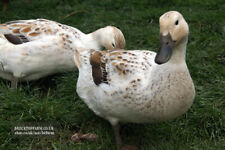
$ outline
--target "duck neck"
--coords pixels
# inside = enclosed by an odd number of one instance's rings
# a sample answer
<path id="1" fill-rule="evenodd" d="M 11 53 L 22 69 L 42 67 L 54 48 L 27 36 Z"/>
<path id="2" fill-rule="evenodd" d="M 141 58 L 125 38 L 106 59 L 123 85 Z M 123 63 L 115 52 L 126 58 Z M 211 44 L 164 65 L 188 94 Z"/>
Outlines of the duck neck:
<path id="1" fill-rule="evenodd" d="M 85 48 L 89 49 L 93 49 L 97 50 L 101 49 L 101 47 L 99 43 L 93 34 L 94 33 L 91 33 L 87 34 L 83 40 L 83 44 L 85 45 Z"/>
<path id="2" fill-rule="evenodd" d="M 87 34 L 87 36 L 89 40 L 89 41 L 92 45 L 94 48 L 91 49 L 93 49 L 100 50 L 104 48 L 104 42 L 103 35 L 101 35 L 105 32 L 103 32 L 104 28 L 100 28 L 102 29 L 99 29 L 91 33 Z"/>
<path id="3" fill-rule="evenodd" d="M 185 39 L 177 45 L 174 49 L 171 57 L 169 61 L 170 63 L 174 63 L 178 64 L 184 62 L 185 62 L 186 50 L 187 41 L 189 40 Z"/>

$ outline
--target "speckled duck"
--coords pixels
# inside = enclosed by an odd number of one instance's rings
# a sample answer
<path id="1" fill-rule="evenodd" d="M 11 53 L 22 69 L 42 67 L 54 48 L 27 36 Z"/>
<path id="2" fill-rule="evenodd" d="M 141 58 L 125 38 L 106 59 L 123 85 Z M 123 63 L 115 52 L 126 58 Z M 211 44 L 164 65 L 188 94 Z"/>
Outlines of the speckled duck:
<path id="1" fill-rule="evenodd" d="M 84 50 L 76 51 L 74 58 L 79 70 L 79 76 L 77 84 L 77 93 L 84 101 L 97 115 L 102 117 L 109 121 L 113 127 L 116 139 L 117 147 L 118 150 L 132 150 L 137 148 L 133 146 L 124 145 L 120 137 L 119 128 L 119 122 L 146 123 L 152 123 L 164 121 L 177 117 L 185 113 L 192 105 L 195 95 L 194 85 L 185 61 L 186 47 L 188 39 L 189 29 L 188 25 L 182 15 L 178 12 L 174 11 L 170 11 L 162 15 L 159 20 L 160 26 L 160 48 L 158 53 L 145 50 L 137 50 L 127 51 L 123 50 L 115 51 L 90 51 Z"/>
<path id="2" fill-rule="evenodd" d="M 104 48 L 111 49 L 119 48 L 120 49 L 125 47 L 125 40 L 123 35 L 121 31 L 117 28 L 112 26 L 108 26 L 100 29 L 94 32 L 87 34 L 82 33 L 81 31 L 75 28 L 52 21 L 43 19 L 38 19 L 34 20 L 20 20 L 8 22 L 0 25 L 0 77 L 11 81 L 12 87 L 16 87 L 18 80 L 22 81 L 26 81 L 35 80 L 48 75 L 60 72 L 71 71 L 75 68 L 73 59 L 74 51 L 78 48 L 93 49 L 100 50 Z"/>

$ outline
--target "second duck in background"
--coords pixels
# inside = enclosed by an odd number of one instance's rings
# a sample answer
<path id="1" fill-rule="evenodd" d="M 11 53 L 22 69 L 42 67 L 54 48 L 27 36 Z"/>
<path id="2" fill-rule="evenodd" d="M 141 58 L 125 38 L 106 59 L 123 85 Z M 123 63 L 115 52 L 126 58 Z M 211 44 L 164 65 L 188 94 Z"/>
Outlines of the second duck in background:
<path id="1" fill-rule="evenodd" d="M 78 48 L 101 50 L 105 48 L 108 49 L 125 49 L 125 39 L 122 32 L 118 28 L 111 26 L 107 26 L 89 34 L 85 34 L 79 30 L 73 27 L 61 24 L 57 22 L 44 19 L 37 19 L 35 20 L 20 20 L 8 22 L 0 25 L 0 77 L 11 81 L 11 87 L 16 87 L 18 81 L 25 81 L 36 80 L 42 77 L 56 73 L 60 72 L 71 71 L 75 68 L 73 57 L 74 51 Z"/>

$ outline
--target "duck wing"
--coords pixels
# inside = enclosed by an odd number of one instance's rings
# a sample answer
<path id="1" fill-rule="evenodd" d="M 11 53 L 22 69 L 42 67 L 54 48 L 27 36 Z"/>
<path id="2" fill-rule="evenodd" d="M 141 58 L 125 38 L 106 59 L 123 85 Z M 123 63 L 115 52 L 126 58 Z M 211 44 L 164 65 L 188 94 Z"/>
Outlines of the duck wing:
<path id="1" fill-rule="evenodd" d="M 59 23 L 52 21 L 44 19 L 37 19 L 35 20 L 19 20 L 8 22 L 5 23 L 0 25 L 0 33 L 4 34 L 4 35 L 8 41 L 14 44 L 21 44 L 32 41 L 37 40 L 50 35 L 55 35 L 62 30 L 64 30 L 65 26 Z M 69 28 L 67 25 L 66 27 Z"/>
<path id="2" fill-rule="evenodd" d="M 107 71 L 106 69 L 107 75 L 109 81 L 108 82 L 115 86 L 122 83 L 121 87 L 122 85 L 132 84 L 133 87 L 137 84 L 133 84 L 142 80 L 144 80 L 143 81 L 147 79 L 147 77 L 155 64 L 154 60 L 155 54 L 154 52 L 148 51 L 141 51 L 135 50 L 137 51 L 114 51 L 107 53 L 105 58 Z"/>
<path id="3" fill-rule="evenodd" d="M 80 52 L 80 59 L 76 59 L 75 57 L 75 62 L 78 62 L 78 66 L 79 70 L 82 70 L 85 72 L 90 72 L 87 70 L 85 71 L 84 70 L 88 68 L 92 69 L 91 73 L 92 75 L 93 82 L 98 86 L 104 83 L 110 85 L 119 87 L 119 83 L 120 84 L 124 83 L 124 85 L 128 83 L 125 82 L 132 82 L 134 80 L 140 81 L 141 79 L 145 79 L 145 76 L 148 76 L 150 72 L 154 65 L 156 65 L 154 61 L 155 55 L 155 53 L 150 51 L 127 51 L 123 50 L 113 51 L 98 51 L 92 50 L 89 54 Z M 85 66 L 90 66 L 88 67 L 83 67 Z"/>

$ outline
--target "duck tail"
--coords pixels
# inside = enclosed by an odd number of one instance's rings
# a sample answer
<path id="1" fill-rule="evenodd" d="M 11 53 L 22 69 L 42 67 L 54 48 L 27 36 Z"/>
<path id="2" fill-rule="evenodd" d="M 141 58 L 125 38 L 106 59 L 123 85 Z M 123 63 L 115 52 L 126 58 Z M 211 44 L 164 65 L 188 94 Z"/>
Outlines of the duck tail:
<path id="1" fill-rule="evenodd" d="M 0 34 L 0 46 L 6 43 L 8 43 L 8 41 L 5 36 L 1 33 Z"/>
<path id="2" fill-rule="evenodd" d="M 9 42 L 5 35 L 9 34 L 8 28 L 3 24 L 0 24 L 0 45 L 2 45 L 7 43 L 11 44 L 13 44 Z"/>
<path id="3" fill-rule="evenodd" d="M 76 48 L 74 58 L 75 65 L 78 67 L 79 70 L 80 66 L 80 54 L 78 50 Z"/>
<path id="4" fill-rule="evenodd" d="M 81 67 L 84 62 L 84 61 L 88 61 L 88 59 L 90 56 L 90 50 L 78 48 L 78 49 L 75 50 L 74 59 L 75 65 L 79 68 L 77 69 L 81 68 Z"/>

